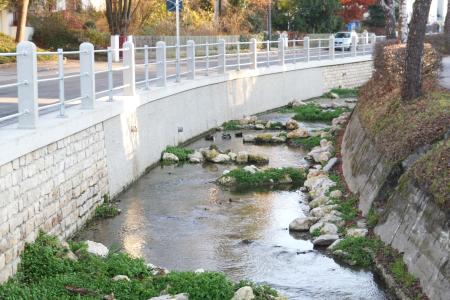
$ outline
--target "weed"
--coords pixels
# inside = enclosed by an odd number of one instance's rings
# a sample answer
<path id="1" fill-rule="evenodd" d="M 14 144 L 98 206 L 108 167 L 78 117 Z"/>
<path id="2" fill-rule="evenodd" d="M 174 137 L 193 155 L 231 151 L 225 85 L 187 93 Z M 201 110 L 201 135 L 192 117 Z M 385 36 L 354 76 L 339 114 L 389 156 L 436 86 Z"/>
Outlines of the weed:
<path id="1" fill-rule="evenodd" d="M 121 213 L 120 212 L 120 211 L 117 207 L 116 203 L 110 201 L 110 199 L 108 195 L 104 195 L 103 198 L 103 203 L 95 209 L 95 212 L 94 217 L 98 219 L 107 218 L 111 218 L 116 216 Z"/>
<path id="2" fill-rule="evenodd" d="M 311 232 L 312 237 L 319 237 L 321 234 L 321 229 L 319 228 L 315 228 L 317 229 L 314 229 L 312 233 Z"/>
<path id="3" fill-rule="evenodd" d="M 374 228 L 378 222 L 379 218 L 379 215 L 375 208 L 371 208 L 368 213 L 367 216 L 367 224 L 369 228 Z"/>
<path id="4" fill-rule="evenodd" d="M 339 97 L 344 98 L 353 98 L 358 96 L 358 89 L 353 89 L 339 88 L 335 88 L 330 91 L 330 92 L 325 94 L 326 97 L 328 97 L 330 93 L 333 93 L 338 95 Z"/>
<path id="5" fill-rule="evenodd" d="M 349 260 L 354 261 L 358 266 L 365 267 L 370 267 L 373 263 L 373 257 L 377 250 L 380 246 L 380 242 L 377 240 L 371 239 L 364 237 L 346 237 L 340 242 L 335 246 L 334 250 L 341 250 L 347 253 Z"/>
<path id="6" fill-rule="evenodd" d="M 229 120 L 231 121 L 224 122 L 222 125 L 223 129 L 226 130 L 238 130 L 242 128 L 238 120 Z"/>
<path id="7" fill-rule="evenodd" d="M 303 184 L 306 178 L 305 174 L 302 170 L 294 168 L 271 168 L 253 173 L 249 172 L 242 169 L 235 169 L 231 171 L 225 176 L 234 178 L 236 180 L 236 184 L 240 186 L 254 186 L 263 185 L 278 184 L 282 183 L 288 176 L 292 180 L 292 184 L 298 185 Z"/>
<path id="8" fill-rule="evenodd" d="M 306 150 L 311 150 L 315 147 L 320 145 L 321 137 L 319 136 L 311 136 L 313 137 L 299 138 L 293 138 L 291 141 L 292 144 L 296 146 L 300 146 L 304 148 Z"/>
<path id="9" fill-rule="evenodd" d="M 407 266 L 406 265 L 401 257 L 398 257 L 390 267 L 392 268 L 390 269 L 396 280 L 400 282 L 404 285 L 409 288 L 410 287 L 416 282 L 416 278 L 408 272 Z"/>
<path id="10" fill-rule="evenodd" d="M 337 117 L 347 110 L 343 108 L 338 108 L 331 110 L 325 110 L 321 109 L 318 105 L 311 103 L 305 105 L 294 108 L 295 115 L 293 118 L 300 121 L 316 121 L 331 122 L 331 120 Z"/>
<path id="11" fill-rule="evenodd" d="M 180 147 L 168 146 L 164 151 L 164 152 L 173 154 L 178 157 L 179 161 L 187 161 L 188 159 L 189 154 L 191 154 L 194 152 L 193 150 Z"/>

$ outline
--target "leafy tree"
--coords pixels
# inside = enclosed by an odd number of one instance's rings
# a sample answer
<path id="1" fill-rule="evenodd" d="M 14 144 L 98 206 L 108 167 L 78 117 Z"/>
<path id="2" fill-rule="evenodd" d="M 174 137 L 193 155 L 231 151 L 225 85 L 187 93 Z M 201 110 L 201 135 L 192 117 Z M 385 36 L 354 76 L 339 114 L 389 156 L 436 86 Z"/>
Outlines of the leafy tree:
<path id="1" fill-rule="evenodd" d="M 380 5 L 383 9 L 385 17 L 385 29 L 386 33 L 385 34 L 387 39 L 395 39 L 396 37 L 396 27 L 395 8 L 395 4 L 394 0 L 379 0 Z"/>
<path id="2" fill-rule="evenodd" d="M 368 7 L 368 11 L 369 15 L 367 19 L 363 21 L 364 25 L 371 27 L 384 27 L 385 25 L 385 19 L 384 12 L 381 6 L 377 4 L 378 5 L 373 5 Z"/>
<path id="3" fill-rule="evenodd" d="M 407 43 L 405 75 L 402 90 L 402 99 L 408 101 L 414 100 L 421 95 L 422 85 L 421 69 L 424 45 L 425 34 L 428 17 L 432 0 L 415 0 L 413 8 L 413 14 L 409 26 L 409 31 Z"/>
<path id="4" fill-rule="evenodd" d="M 343 17 L 345 22 L 347 23 L 354 20 L 362 20 L 364 15 L 368 10 L 369 6 L 374 5 L 376 1 L 377 0 L 341 0 L 341 3 L 343 8 L 341 13 Z"/>
<path id="5" fill-rule="evenodd" d="M 341 5 L 339 0 L 279 0 L 276 4 L 273 14 L 274 26 L 279 30 L 292 30 L 296 31 L 318 33 L 333 32 L 339 30 L 343 24 L 341 16 L 337 13 L 341 10 Z"/>

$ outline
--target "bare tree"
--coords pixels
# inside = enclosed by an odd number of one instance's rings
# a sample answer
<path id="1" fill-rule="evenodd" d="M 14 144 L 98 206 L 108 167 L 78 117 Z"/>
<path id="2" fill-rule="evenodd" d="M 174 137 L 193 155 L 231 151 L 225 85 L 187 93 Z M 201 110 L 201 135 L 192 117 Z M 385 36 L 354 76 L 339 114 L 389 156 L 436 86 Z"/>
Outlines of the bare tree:
<path id="1" fill-rule="evenodd" d="M 450 0 L 448 1 L 447 10 L 445 21 L 444 28 L 444 30 L 445 34 L 450 35 Z"/>
<path id="2" fill-rule="evenodd" d="M 403 44 L 407 41 L 408 29 L 408 23 L 407 4 L 407 0 L 399 0 L 399 28 L 400 40 Z"/>
<path id="3" fill-rule="evenodd" d="M 131 12 L 132 0 L 106 0 L 106 16 L 108 21 L 109 29 L 110 33 L 114 35 L 118 34 L 123 35 L 127 35 L 131 19 Z"/>
<path id="4" fill-rule="evenodd" d="M 380 4 L 383 9 L 385 18 L 385 24 L 386 38 L 389 39 L 395 39 L 396 37 L 396 29 L 395 8 L 395 4 L 394 0 L 379 0 Z"/>
<path id="5" fill-rule="evenodd" d="M 19 11 L 17 27 L 16 34 L 16 36 L 15 40 L 17 44 L 25 39 L 25 34 L 27 18 L 28 8 L 29 4 L 29 0 L 21 0 L 19 4 Z"/>
<path id="6" fill-rule="evenodd" d="M 413 14 L 409 26 L 409 31 L 406 52 L 405 71 L 405 75 L 402 90 L 402 96 L 403 100 L 410 101 L 420 96 L 422 88 L 422 78 L 421 74 L 424 43 L 427 22 L 432 0 L 415 0 L 413 8 Z"/>

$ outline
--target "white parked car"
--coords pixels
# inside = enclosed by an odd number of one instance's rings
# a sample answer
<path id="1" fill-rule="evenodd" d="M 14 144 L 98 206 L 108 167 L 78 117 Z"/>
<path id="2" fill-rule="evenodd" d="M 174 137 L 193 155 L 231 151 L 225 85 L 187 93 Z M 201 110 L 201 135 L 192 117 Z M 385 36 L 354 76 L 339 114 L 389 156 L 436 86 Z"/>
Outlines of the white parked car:
<path id="1" fill-rule="evenodd" d="M 352 38 L 355 37 L 356 39 L 356 43 L 358 43 L 358 36 L 356 32 L 354 31 L 350 31 L 352 32 L 339 32 L 335 34 L 335 49 L 340 50 L 350 50 L 352 45 Z"/>

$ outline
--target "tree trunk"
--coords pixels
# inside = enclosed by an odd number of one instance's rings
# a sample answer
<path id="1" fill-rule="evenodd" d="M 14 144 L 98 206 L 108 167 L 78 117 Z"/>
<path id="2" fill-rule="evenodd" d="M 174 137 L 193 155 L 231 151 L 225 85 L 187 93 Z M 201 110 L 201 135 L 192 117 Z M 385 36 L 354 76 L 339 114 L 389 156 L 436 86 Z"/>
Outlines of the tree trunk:
<path id="1" fill-rule="evenodd" d="M 22 42 L 24 40 L 25 36 L 26 25 L 27 19 L 28 5 L 29 7 L 29 0 L 22 0 L 19 5 L 19 14 L 17 26 L 16 35 L 16 40 L 15 38 L 16 43 Z"/>
<path id="2" fill-rule="evenodd" d="M 132 4 L 132 0 L 106 0 L 106 15 L 108 22 L 109 30 L 112 35 L 118 35 L 116 34 L 126 35 L 128 32 L 128 28 L 131 21 Z"/>
<path id="3" fill-rule="evenodd" d="M 395 39 L 396 37 L 396 30 L 395 9 L 394 0 L 380 0 L 380 4 L 382 7 L 384 12 L 385 20 L 385 34 L 387 39 Z"/>
<path id="4" fill-rule="evenodd" d="M 408 20 L 406 0 L 400 0 L 399 5 L 399 25 L 400 39 L 402 43 L 406 43 L 408 34 Z"/>
<path id="5" fill-rule="evenodd" d="M 448 2 L 447 9 L 446 18 L 445 18 L 444 31 L 445 34 L 450 35 L 450 0 Z"/>
<path id="6" fill-rule="evenodd" d="M 421 95 L 422 83 L 421 71 L 422 67 L 422 60 L 424 45 L 425 32 L 432 0 L 417 0 L 414 2 L 413 13 L 409 27 L 409 32 L 406 51 L 405 74 L 402 90 L 402 96 L 403 100 L 410 101 L 415 99 Z"/>

